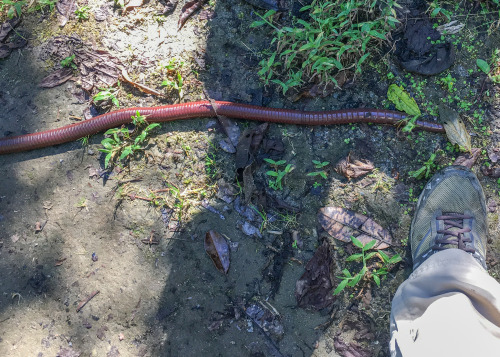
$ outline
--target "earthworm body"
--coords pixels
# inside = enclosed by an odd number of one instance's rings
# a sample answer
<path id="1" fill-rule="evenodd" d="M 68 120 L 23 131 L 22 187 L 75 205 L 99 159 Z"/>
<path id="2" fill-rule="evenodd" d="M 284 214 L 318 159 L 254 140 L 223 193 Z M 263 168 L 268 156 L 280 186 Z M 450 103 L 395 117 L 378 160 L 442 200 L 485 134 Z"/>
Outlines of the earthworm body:
<path id="1" fill-rule="evenodd" d="M 97 116 L 91 119 L 54 129 L 36 133 L 4 138 L 0 139 L 0 154 L 6 154 L 46 147 L 76 140 L 115 127 L 130 123 L 137 110 L 142 115 L 147 117 L 147 122 L 165 122 L 186 119 L 213 117 L 217 115 L 222 115 L 233 118 L 286 124 L 303 125 L 332 125 L 354 123 L 366 123 L 399 125 L 401 120 L 406 119 L 406 114 L 396 111 L 373 109 L 354 109 L 323 111 L 304 111 L 287 109 L 271 108 L 221 101 L 213 101 L 213 107 L 210 101 L 200 101 L 154 107 L 136 107 L 118 110 Z M 416 127 L 423 130 L 434 132 L 444 132 L 444 127 L 440 124 L 422 121 L 416 121 Z"/>

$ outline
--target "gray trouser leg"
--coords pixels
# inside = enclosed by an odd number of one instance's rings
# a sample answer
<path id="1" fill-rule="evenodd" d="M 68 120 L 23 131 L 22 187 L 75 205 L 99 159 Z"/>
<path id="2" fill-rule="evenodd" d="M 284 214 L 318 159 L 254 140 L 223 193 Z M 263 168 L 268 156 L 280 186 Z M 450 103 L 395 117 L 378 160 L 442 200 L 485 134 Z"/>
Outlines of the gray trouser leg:
<path id="1" fill-rule="evenodd" d="M 446 357 L 451 356 L 500 356 L 500 284 L 486 272 L 474 258 L 469 254 L 457 249 L 448 249 L 433 255 L 414 271 L 410 276 L 398 289 L 393 299 L 390 324 L 391 332 L 390 350 L 392 356 Z"/>

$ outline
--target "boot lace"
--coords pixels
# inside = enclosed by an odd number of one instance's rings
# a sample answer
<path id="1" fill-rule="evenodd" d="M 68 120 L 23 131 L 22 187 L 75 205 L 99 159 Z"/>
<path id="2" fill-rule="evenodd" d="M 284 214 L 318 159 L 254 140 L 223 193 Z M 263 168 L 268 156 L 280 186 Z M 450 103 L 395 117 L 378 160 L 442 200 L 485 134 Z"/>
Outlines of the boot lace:
<path id="1" fill-rule="evenodd" d="M 464 220 L 474 218 L 471 216 L 466 214 L 450 213 L 444 213 L 441 215 L 436 217 L 436 219 L 444 221 L 444 229 L 436 231 L 439 234 L 443 234 L 442 238 L 436 238 L 435 245 L 431 248 L 434 250 L 444 250 L 452 247 L 449 246 L 455 246 L 457 248 L 469 253 L 475 253 L 475 249 L 465 244 L 468 243 L 472 243 L 472 238 L 464 237 L 464 233 L 468 233 L 472 229 L 463 227 Z"/>

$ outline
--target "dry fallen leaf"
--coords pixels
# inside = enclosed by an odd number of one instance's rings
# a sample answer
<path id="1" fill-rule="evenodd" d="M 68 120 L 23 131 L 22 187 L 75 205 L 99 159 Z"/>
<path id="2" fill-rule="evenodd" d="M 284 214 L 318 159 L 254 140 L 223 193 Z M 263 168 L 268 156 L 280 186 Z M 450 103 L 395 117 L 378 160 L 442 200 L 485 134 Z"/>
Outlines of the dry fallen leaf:
<path id="1" fill-rule="evenodd" d="M 481 153 L 481 149 L 479 148 L 472 148 L 471 152 L 463 155 L 461 155 L 457 158 L 453 164 L 454 165 L 459 165 L 467 167 L 470 169 L 475 163 L 479 157 Z"/>
<path id="2" fill-rule="evenodd" d="M 440 117 L 446 132 L 447 137 L 452 144 L 457 144 L 471 152 L 472 149 L 470 136 L 466 129 L 465 125 L 463 123 L 460 119 L 458 113 L 448 107 L 444 105 L 440 105 L 439 108 Z"/>
<path id="3" fill-rule="evenodd" d="M 363 159 L 359 160 L 351 158 L 351 152 L 346 158 L 341 160 L 336 164 L 335 169 L 339 174 L 341 174 L 350 180 L 353 178 L 357 178 L 366 174 L 374 170 L 374 165 L 370 161 Z"/>
<path id="4" fill-rule="evenodd" d="M 207 1 L 205 0 L 193 0 L 188 2 L 183 6 L 181 10 L 181 14 L 178 21 L 178 31 L 181 29 L 187 20 L 194 12 L 202 7 L 202 5 Z"/>
<path id="5" fill-rule="evenodd" d="M 73 70 L 70 68 L 60 68 L 47 76 L 40 82 L 39 87 L 46 88 L 52 88 L 59 85 L 64 83 L 73 77 Z"/>
<path id="6" fill-rule="evenodd" d="M 224 237 L 216 231 L 211 230 L 206 233 L 204 245 L 205 245 L 205 250 L 212 260 L 218 270 L 226 274 L 228 273 L 230 262 L 230 252 L 229 247 Z"/>
<path id="7" fill-rule="evenodd" d="M 328 242 L 324 241 L 322 245 L 317 249 L 314 255 L 305 267 L 305 272 L 296 283 L 295 295 L 298 307 L 320 310 L 328 306 L 334 301 L 335 297 L 332 293 L 332 284 L 330 274 L 330 267 L 332 260 Z"/>
<path id="8" fill-rule="evenodd" d="M 392 242 L 392 238 L 389 233 L 378 224 L 370 218 L 356 212 L 339 207 L 324 207 L 319 210 L 318 217 L 318 221 L 327 233 L 336 239 L 346 242 L 351 242 L 352 235 L 365 244 L 375 239 L 379 243 L 373 248 L 378 249 L 386 249 Z"/>

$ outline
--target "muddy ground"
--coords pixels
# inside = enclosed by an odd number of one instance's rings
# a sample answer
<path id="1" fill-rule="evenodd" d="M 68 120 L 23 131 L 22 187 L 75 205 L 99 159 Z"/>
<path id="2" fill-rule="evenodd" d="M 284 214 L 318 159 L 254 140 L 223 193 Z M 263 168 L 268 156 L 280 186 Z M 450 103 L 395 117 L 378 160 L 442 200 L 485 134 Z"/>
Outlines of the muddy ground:
<path id="1" fill-rule="evenodd" d="M 450 165 L 460 153 L 450 150 L 445 135 L 425 132 L 404 133 L 392 127 L 363 124 L 314 128 L 271 124 L 263 137 L 283 149 L 256 152 L 252 170 L 255 187 L 249 203 L 237 175 L 235 155 L 222 150 L 219 142 L 227 137 L 213 118 L 163 124 L 152 136 L 144 152 L 106 174 L 99 151 L 103 133 L 92 136 L 87 147 L 79 141 L 23 153 L 0 156 L 0 356 L 326 356 L 345 355 L 346 344 L 368 355 L 387 356 L 390 303 L 398 285 L 411 273 L 411 259 L 407 238 L 415 201 L 426 180 L 409 176 L 437 151 L 436 165 Z M 126 67 L 133 80 L 162 91 L 166 98 L 146 94 L 122 81 L 118 95 L 121 107 L 161 105 L 205 99 L 204 89 L 212 99 L 308 110 L 366 107 L 384 108 L 389 84 L 427 81 L 422 90 L 427 102 L 438 103 L 448 92 L 435 80 L 449 74 L 457 80 L 458 96 L 473 102 L 468 109 L 459 108 L 473 139 L 473 146 L 485 150 L 473 167 L 483 185 L 490 207 L 489 219 L 491 234 L 488 256 L 492 275 L 498 276 L 496 261 L 500 257 L 498 212 L 492 203 L 499 201 L 499 183 L 479 170 L 485 163 L 496 164 L 488 153 L 499 147 L 500 127 L 499 88 L 477 69 L 476 58 L 489 59 L 500 43 L 500 36 L 491 24 L 499 17 L 495 12 L 481 16 L 476 4 L 461 2 L 455 18 L 466 25 L 460 34 L 452 69 L 436 76 L 407 75 L 391 54 L 372 62 L 362 76 L 324 98 L 308 98 L 293 102 L 276 87 L 264 87 L 257 74 L 263 50 L 269 47 L 271 32 L 263 28 L 251 29 L 257 8 L 244 1 L 219 0 L 207 3 L 177 33 L 177 23 L 183 2 L 170 15 L 161 15 L 164 5 L 154 0 L 125 14 L 111 2 L 89 2 L 90 20 L 81 22 L 72 17 L 62 29 L 54 12 L 25 14 L 16 31 L 29 41 L 0 62 L 0 135 L 15 135 L 51 129 L 74 122 L 73 116 L 82 117 L 90 102 L 74 98 L 82 83 L 73 80 L 48 90 L 37 86 L 59 63 L 46 57 L 47 43 L 55 36 L 74 36 L 117 57 Z M 331 305 L 318 311 L 298 307 L 295 295 L 296 282 L 325 236 L 318 224 L 317 212 L 323 206 L 339 206 L 370 216 L 392 234 L 394 246 L 388 250 L 404 257 L 378 288 L 373 284 L 340 294 Z M 205 234 L 212 229 L 219 232 L 231 242 L 230 268 L 227 276 L 217 270 L 204 249 Z M 351 153 L 374 163 L 376 170 L 370 176 L 349 180 L 333 170 L 334 164 Z M 285 160 L 296 168 L 285 177 L 283 191 L 268 188 L 265 158 Z M 186 63 L 181 70 L 184 80 L 183 97 L 159 85 L 167 74 L 159 68 L 173 59 Z M 349 245 L 329 239 L 333 259 L 331 275 L 334 279 L 346 265 L 345 258 L 353 251 Z M 326 180 L 305 175 L 315 170 L 312 160 L 328 161 Z M 250 316 L 252 309 L 269 313 L 272 326 L 260 327 Z M 151 191 L 167 189 L 157 195 L 158 206 L 136 197 L 152 198 Z M 241 130 L 255 128 L 259 123 L 236 121 Z M 227 202 L 218 195 L 226 185 L 232 187 Z M 481 111 L 482 124 L 474 123 L 473 110 Z M 95 292 L 100 292 L 77 312 L 79 305 Z"/>

